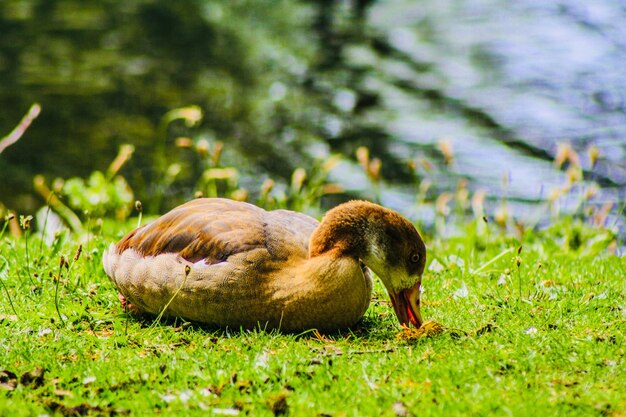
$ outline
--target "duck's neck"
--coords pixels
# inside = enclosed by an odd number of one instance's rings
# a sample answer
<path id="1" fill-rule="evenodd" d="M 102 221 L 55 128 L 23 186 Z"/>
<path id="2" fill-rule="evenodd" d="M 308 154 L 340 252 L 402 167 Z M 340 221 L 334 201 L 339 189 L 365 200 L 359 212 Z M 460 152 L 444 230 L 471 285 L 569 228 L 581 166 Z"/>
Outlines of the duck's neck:
<path id="1" fill-rule="evenodd" d="M 380 206 L 364 201 L 352 201 L 341 205 L 329 211 L 311 236 L 309 254 L 311 258 L 330 253 L 336 257 L 343 257 L 347 256 L 365 261 L 378 255 L 380 250 L 376 236 L 380 231 L 387 210 Z"/>

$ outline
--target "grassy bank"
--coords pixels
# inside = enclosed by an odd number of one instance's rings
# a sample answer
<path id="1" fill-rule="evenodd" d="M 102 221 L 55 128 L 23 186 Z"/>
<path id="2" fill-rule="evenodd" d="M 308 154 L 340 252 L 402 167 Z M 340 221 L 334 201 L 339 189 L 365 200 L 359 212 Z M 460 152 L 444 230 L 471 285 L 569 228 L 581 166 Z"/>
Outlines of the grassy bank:
<path id="1" fill-rule="evenodd" d="M 489 415 L 537 415 L 626 416 L 626 301 L 626 261 L 607 250 L 612 238 L 600 231 L 578 234 L 576 242 L 556 228 L 549 232 L 526 232 L 519 240 L 488 230 L 479 235 L 471 224 L 461 238 L 428 239 L 429 266 L 424 278 L 423 316 L 448 327 L 443 333 L 418 339 L 397 338 L 399 328 L 382 285 L 376 283 L 374 301 L 359 326 L 340 333 L 322 335 L 313 331 L 297 335 L 250 331 L 206 329 L 177 319 L 159 322 L 131 317 L 121 310 L 115 289 L 101 269 L 101 251 L 132 225 L 107 224 L 98 232 L 80 239 L 63 234 L 46 243 L 27 231 L 20 239 L 0 236 L 0 415 L 257 415 L 386 415 L 390 416 Z"/>

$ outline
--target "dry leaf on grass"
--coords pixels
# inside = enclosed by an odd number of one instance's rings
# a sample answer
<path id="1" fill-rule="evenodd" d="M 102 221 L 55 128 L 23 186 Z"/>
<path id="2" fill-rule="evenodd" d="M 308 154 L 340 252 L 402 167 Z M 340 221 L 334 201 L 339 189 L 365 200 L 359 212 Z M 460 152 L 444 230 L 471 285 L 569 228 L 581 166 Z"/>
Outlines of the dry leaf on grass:
<path id="1" fill-rule="evenodd" d="M 401 331 L 395 336 L 400 340 L 410 341 L 432 336 L 439 334 L 445 331 L 446 327 L 436 322 L 432 321 L 425 321 L 420 328 L 416 329 L 407 327 L 403 327 Z"/>
<path id="2" fill-rule="evenodd" d="M 16 374 L 10 371 L 6 370 L 2 370 L 0 373 L 0 388 L 5 390 L 10 391 L 14 390 L 17 386 L 18 382 Z"/>
<path id="3" fill-rule="evenodd" d="M 287 401 L 287 395 L 285 392 L 281 392 L 270 399 L 270 407 L 275 417 L 276 416 L 287 415 L 289 409 Z"/>
<path id="4" fill-rule="evenodd" d="M 497 326 L 491 322 L 485 325 L 473 332 L 467 332 L 457 329 L 452 329 L 433 321 L 425 321 L 419 329 L 405 327 L 396 335 L 397 339 L 407 341 L 414 341 L 419 339 L 433 336 L 441 333 L 446 332 L 453 338 L 458 338 L 464 336 L 481 336 L 485 334 L 496 330 Z"/>
<path id="5" fill-rule="evenodd" d="M 44 381 L 44 377 L 45 371 L 42 367 L 35 367 L 31 372 L 26 372 L 22 375 L 20 379 L 20 383 L 25 386 L 29 386 L 32 388 L 37 388 L 43 385 Z"/>

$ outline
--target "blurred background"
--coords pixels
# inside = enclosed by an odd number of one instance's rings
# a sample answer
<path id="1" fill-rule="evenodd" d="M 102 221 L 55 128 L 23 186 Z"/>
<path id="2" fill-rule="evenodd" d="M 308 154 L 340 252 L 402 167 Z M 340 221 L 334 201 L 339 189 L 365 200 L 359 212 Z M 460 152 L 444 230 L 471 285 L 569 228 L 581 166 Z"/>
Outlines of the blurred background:
<path id="1" fill-rule="evenodd" d="M 358 0 L 280 1 L 142 0 L 85 2 L 81 0 L 3 0 L 0 11 L 0 142 L 0 206 L 21 213 L 33 213 L 47 203 L 61 211 L 68 207 L 80 217 L 89 213 L 127 217 L 138 199 L 144 212 L 160 213 L 194 196 L 225 196 L 256 202 L 269 208 L 287 207 L 317 214 L 340 201 L 357 197 L 380 201 L 427 226 L 459 209 L 511 226 L 511 222 L 542 223 L 561 212 L 582 210 L 598 222 L 623 223 L 626 177 L 626 4 L 612 0 L 488 0 L 392 1 Z"/>

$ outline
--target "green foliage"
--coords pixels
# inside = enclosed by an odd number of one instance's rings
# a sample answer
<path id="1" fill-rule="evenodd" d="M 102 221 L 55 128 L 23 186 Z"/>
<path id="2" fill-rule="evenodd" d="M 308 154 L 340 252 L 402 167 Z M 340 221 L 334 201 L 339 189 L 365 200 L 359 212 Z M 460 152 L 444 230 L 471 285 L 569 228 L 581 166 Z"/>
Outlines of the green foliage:
<path id="1" fill-rule="evenodd" d="M 592 227 L 581 219 L 570 216 L 564 216 L 543 230 L 538 234 L 538 238 L 546 245 L 550 245 L 556 248 L 561 247 L 567 251 L 577 255 L 590 256 L 597 256 L 603 252 L 609 246 L 617 241 L 617 236 L 613 230 L 605 228 Z"/>
<path id="2" fill-rule="evenodd" d="M 104 173 L 98 171 L 94 171 L 87 180 L 75 177 L 67 180 L 63 186 L 63 192 L 68 198 L 69 203 L 72 208 L 81 212 L 87 212 L 97 217 L 113 216 L 120 219 L 125 219 L 128 215 L 133 202 L 133 193 L 126 181 L 123 177 L 117 176 L 111 180 L 107 179 Z"/>

